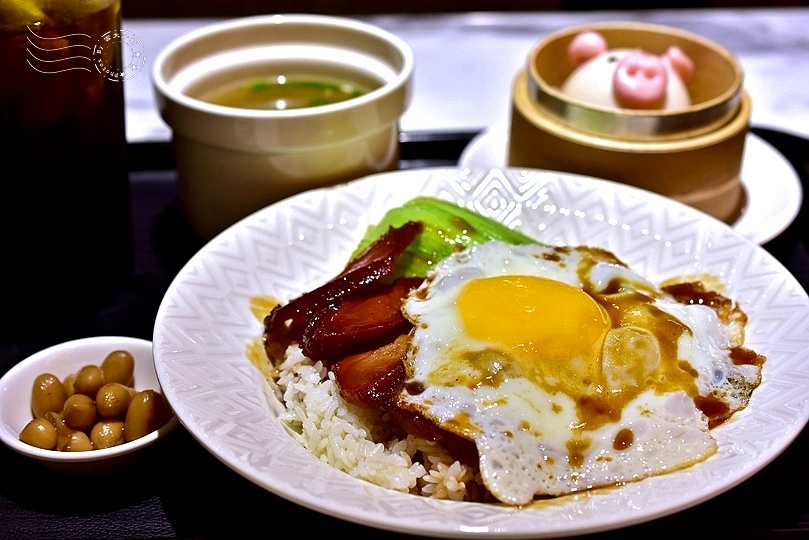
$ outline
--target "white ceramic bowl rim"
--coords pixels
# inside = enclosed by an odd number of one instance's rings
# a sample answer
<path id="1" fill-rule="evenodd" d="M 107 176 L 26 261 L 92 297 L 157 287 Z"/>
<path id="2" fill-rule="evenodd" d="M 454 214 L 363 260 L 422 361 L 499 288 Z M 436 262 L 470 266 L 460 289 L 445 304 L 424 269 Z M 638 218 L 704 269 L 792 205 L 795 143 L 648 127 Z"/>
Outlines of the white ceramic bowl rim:
<path id="1" fill-rule="evenodd" d="M 374 25 L 350 18 L 321 15 L 297 14 L 260 15 L 211 24 L 188 33 L 174 40 L 159 53 L 152 67 L 152 81 L 159 94 L 183 106 L 210 115 L 228 117 L 242 117 L 253 121 L 264 119 L 276 121 L 286 119 L 298 122 L 302 119 L 355 110 L 365 104 L 380 100 L 401 90 L 412 77 L 414 62 L 413 53 L 409 45 L 399 37 Z M 166 67 L 172 57 L 189 45 L 208 38 L 214 33 L 221 34 L 252 28 L 269 27 L 274 25 L 295 25 L 312 27 L 313 43 L 317 43 L 317 28 L 335 28 L 353 31 L 387 44 L 401 56 L 395 76 L 379 87 L 359 97 L 333 104 L 279 111 L 273 110 L 242 109 L 215 105 L 190 97 L 171 84 L 171 80 L 167 80 Z M 403 112 L 397 110 L 396 117 Z"/>
<path id="2" fill-rule="evenodd" d="M 16 385 L 20 384 L 23 377 L 28 385 L 32 385 L 34 376 L 46 371 L 32 371 L 32 366 L 37 365 L 61 351 L 91 347 L 108 348 L 112 347 L 129 350 L 137 359 L 138 355 L 152 354 L 152 341 L 137 338 L 116 336 L 99 336 L 95 337 L 82 338 L 51 346 L 32 355 L 13 366 L 0 380 L 0 440 L 14 451 L 40 461 L 55 462 L 70 464 L 105 461 L 136 451 L 151 444 L 162 437 L 177 426 L 179 422 L 176 416 L 161 428 L 133 441 L 111 448 L 77 452 L 65 452 L 41 449 L 19 441 L 19 434 L 8 424 L 7 415 L 11 413 L 11 409 L 6 401 L 15 390 L 21 390 Z M 30 402 L 14 403 L 20 407 L 28 407 Z M 155 375 L 155 386 L 160 385 Z M 30 377 L 25 376 L 34 372 L 37 373 Z M 26 393 L 31 386 L 25 388 Z"/>

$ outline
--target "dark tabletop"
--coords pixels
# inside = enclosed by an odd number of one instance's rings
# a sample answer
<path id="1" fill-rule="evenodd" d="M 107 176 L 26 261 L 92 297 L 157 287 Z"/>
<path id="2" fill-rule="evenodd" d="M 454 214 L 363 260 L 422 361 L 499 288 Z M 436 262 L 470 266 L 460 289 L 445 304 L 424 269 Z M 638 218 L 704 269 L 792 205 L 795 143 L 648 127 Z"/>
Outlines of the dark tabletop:
<path id="1" fill-rule="evenodd" d="M 59 472 L 39 466 L 2 445 L 0 451 L 0 538 L 37 539 L 239 538 L 304 533 L 352 538 L 405 537 L 345 522 L 307 510 L 271 494 L 235 473 L 201 446 L 181 425 L 141 460 L 111 472 L 88 477 Z M 61 341 L 97 335 L 120 335 L 152 339 L 153 323 L 160 302 L 173 277 L 204 243 L 189 230 L 180 207 L 169 144 L 130 144 L 129 155 L 133 211 L 134 267 L 127 284 L 101 307 L 85 316 L 68 317 L 43 333 L 28 335 L 16 334 L 0 338 L 0 375 L 30 354 Z M 809 538 L 809 458 L 809 431 L 805 430 L 792 445 L 770 465 L 743 484 L 699 506 L 662 519 L 610 533 L 603 533 L 593 538 L 636 538 L 684 534 L 706 538 Z M 474 133 L 448 134 L 408 133 L 402 135 L 402 168 L 454 165 Z M 806 232 L 807 206 L 805 202 L 796 221 L 782 234 L 763 246 L 793 273 L 805 289 L 809 290 L 809 237 Z M 780 151 L 797 170 L 806 193 L 809 175 L 809 140 L 767 129 L 753 129 L 755 133 Z M 276 516 L 291 525 L 282 528 L 275 521 Z"/>

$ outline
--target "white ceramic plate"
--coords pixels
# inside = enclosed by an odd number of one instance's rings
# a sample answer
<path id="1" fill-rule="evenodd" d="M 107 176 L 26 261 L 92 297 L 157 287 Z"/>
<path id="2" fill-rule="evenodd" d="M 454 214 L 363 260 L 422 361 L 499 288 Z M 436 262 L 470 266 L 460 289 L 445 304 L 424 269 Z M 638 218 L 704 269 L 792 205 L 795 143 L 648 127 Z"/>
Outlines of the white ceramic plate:
<path id="1" fill-rule="evenodd" d="M 787 228 L 798 215 L 803 197 L 800 180 L 792 166 L 777 150 L 757 136 L 751 134 L 746 137 L 745 150 L 742 163 L 741 180 L 746 193 L 748 204 L 741 216 L 732 226 L 739 234 L 759 244 L 764 244 L 777 236 Z M 508 122 L 498 122 L 473 139 L 463 151 L 458 163 L 459 167 L 505 167 L 507 159 Z"/>
<path id="2" fill-rule="evenodd" d="M 809 298 L 794 277 L 766 251 L 719 222 L 672 200 L 622 185 L 557 172 L 484 169 L 425 169 L 377 175 L 335 188 L 310 191 L 272 205 L 234 225 L 207 244 L 176 276 L 158 310 L 153 340 L 156 370 L 163 390 L 182 423 L 204 447 L 244 477 L 278 495 L 325 514 L 377 528 L 436 537 L 525 538 L 552 537 L 609 530 L 662 517 L 705 501 L 744 481 L 773 460 L 794 440 L 809 419 Z M 386 210 L 422 193 L 459 202 L 550 243 L 602 245 L 653 280 L 708 271 L 721 278 L 749 315 L 748 345 L 767 356 L 762 382 L 748 408 L 714 431 L 721 447 L 717 455 L 689 469 L 618 488 L 571 496 L 521 509 L 498 505 L 441 501 L 385 490 L 348 476 L 315 459 L 288 436 L 273 413 L 265 383 L 246 355 L 246 348 L 260 337 L 263 324 L 250 312 L 251 297 L 270 294 L 286 301 L 323 283 L 339 271 L 369 224 L 377 222 Z"/>

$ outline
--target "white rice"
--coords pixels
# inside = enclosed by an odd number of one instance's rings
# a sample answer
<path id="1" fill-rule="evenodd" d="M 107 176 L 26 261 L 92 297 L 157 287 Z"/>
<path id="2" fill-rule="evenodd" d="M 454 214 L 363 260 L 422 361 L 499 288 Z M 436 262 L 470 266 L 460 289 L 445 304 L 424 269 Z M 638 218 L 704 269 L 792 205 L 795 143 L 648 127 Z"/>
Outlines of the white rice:
<path id="1" fill-rule="evenodd" d="M 443 499 L 460 500 L 479 500 L 485 492 L 475 470 L 452 459 L 442 447 L 432 442 L 409 435 L 399 438 L 401 433 L 383 412 L 370 411 L 354 406 L 342 398 L 333 375 L 320 362 L 314 363 L 303 355 L 296 345 L 287 350 L 286 358 L 277 368 L 275 383 L 284 408 L 280 415 L 280 419 L 294 438 L 317 458 L 352 476 L 396 491 Z"/>

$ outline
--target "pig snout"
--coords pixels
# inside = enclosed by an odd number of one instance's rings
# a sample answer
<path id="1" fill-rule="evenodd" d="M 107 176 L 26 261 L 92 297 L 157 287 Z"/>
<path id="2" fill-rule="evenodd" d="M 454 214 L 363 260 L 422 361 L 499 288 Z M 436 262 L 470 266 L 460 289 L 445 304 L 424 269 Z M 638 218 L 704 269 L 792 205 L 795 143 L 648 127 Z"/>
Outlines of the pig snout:
<path id="1" fill-rule="evenodd" d="M 613 75 L 613 90 L 616 101 L 620 107 L 638 109 L 649 109 L 662 108 L 665 102 L 668 78 L 668 74 L 665 63 L 661 57 L 640 51 L 635 51 L 626 55 L 618 64 Z"/>

